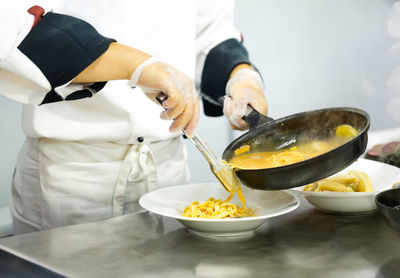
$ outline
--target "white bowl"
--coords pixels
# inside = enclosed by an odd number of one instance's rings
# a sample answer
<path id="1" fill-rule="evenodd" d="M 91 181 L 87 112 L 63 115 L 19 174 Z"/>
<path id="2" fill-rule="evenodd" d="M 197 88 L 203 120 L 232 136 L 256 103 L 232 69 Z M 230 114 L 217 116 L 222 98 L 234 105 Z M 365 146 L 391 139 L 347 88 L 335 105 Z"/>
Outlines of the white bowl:
<path id="1" fill-rule="evenodd" d="M 334 213 L 363 213 L 376 211 L 377 209 L 375 202 L 375 195 L 384 190 L 391 188 L 393 184 L 400 181 L 400 168 L 387 164 L 366 159 L 359 159 L 348 167 L 335 175 L 346 173 L 351 170 L 361 170 L 368 174 L 372 182 L 374 191 L 372 192 L 317 192 L 303 191 L 303 187 L 292 189 L 300 192 L 309 203 L 318 209 L 322 211 Z"/>
<path id="2" fill-rule="evenodd" d="M 185 207 L 189 205 L 194 201 L 204 202 L 211 197 L 219 199 L 223 199 L 227 198 L 229 194 L 225 191 L 219 183 L 200 183 L 198 184 L 191 184 L 168 187 L 155 190 L 146 194 L 140 198 L 139 202 L 142 207 L 153 213 L 176 219 L 194 233 L 204 236 L 217 237 L 240 236 L 251 234 L 269 218 L 287 213 L 298 207 L 299 201 L 296 197 L 287 192 L 281 191 L 262 191 L 243 188 L 243 193 L 246 200 L 246 207 L 256 209 L 256 217 L 249 217 L 226 219 L 205 219 L 185 217 L 182 214 Z M 237 205 L 241 204 L 236 195 L 232 201 Z"/>

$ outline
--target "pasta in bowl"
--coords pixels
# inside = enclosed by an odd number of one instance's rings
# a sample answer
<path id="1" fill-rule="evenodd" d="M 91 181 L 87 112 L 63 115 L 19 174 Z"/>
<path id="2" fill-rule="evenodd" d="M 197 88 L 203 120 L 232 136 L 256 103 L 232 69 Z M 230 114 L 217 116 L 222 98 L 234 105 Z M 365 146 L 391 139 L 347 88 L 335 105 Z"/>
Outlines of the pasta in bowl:
<path id="1" fill-rule="evenodd" d="M 193 233 L 203 236 L 212 237 L 223 237 L 242 236 L 251 234 L 266 221 L 270 218 L 289 213 L 298 207 L 299 201 L 293 194 L 283 191 L 264 191 L 242 188 L 246 201 L 246 208 L 254 209 L 254 216 L 248 217 L 222 218 L 195 218 L 183 216 L 184 210 L 194 201 L 198 201 L 200 204 L 206 202 L 211 196 L 215 199 L 225 200 L 229 194 L 224 189 L 218 182 L 214 183 L 202 183 L 181 185 L 157 189 L 142 196 L 139 202 L 142 207 L 153 213 L 167 217 L 174 218 L 181 223 Z M 229 202 L 237 205 L 241 208 L 241 202 L 236 194 Z"/>
<path id="2" fill-rule="evenodd" d="M 400 168 L 387 164 L 366 159 L 358 159 L 358 160 L 340 172 L 326 179 L 298 188 L 292 189 L 303 196 L 313 206 L 322 211 L 333 213 L 364 213 L 373 212 L 377 210 L 375 202 L 375 195 L 384 190 L 391 188 L 395 182 L 400 181 Z"/>

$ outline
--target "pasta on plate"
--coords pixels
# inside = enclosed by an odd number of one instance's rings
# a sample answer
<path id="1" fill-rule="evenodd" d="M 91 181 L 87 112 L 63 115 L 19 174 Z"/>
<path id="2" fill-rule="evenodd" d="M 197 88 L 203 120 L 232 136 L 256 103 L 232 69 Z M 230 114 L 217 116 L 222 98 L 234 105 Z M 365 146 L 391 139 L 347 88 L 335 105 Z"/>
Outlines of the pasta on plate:
<path id="1" fill-rule="evenodd" d="M 182 215 L 186 217 L 199 218 L 211 218 L 218 219 L 229 218 L 248 217 L 255 216 L 255 210 L 245 207 L 245 200 L 242 193 L 240 188 L 237 190 L 239 198 L 242 203 L 242 208 L 234 204 L 229 202 L 233 197 L 235 192 L 231 192 L 229 196 L 226 200 L 218 199 L 212 197 L 203 203 L 200 204 L 198 201 L 193 202 L 192 204 L 186 207 Z"/>

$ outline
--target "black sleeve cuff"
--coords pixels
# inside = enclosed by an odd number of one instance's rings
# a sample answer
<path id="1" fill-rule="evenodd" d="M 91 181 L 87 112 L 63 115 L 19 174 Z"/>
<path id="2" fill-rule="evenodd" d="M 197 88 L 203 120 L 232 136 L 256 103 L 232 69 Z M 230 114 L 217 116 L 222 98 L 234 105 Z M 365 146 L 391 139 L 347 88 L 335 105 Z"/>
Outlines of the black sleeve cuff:
<path id="1" fill-rule="evenodd" d="M 218 98 L 225 95 L 225 88 L 232 70 L 239 64 L 251 64 L 249 58 L 246 48 L 237 39 L 229 39 L 214 47 L 207 55 L 204 66 L 201 79 L 201 92 L 206 95 L 203 100 L 204 113 L 208 116 L 220 116 L 223 114 L 222 107 L 216 105 Z"/>
<path id="2" fill-rule="evenodd" d="M 107 82 L 96 82 L 89 86 L 84 87 L 80 90 L 74 92 L 65 97 L 65 99 L 64 99 L 53 89 L 47 93 L 45 97 L 40 105 L 45 104 L 63 101 L 69 101 L 76 100 L 84 98 L 89 98 L 99 91 L 105 86 Z"/>
<path id="3" fill-rule="evenodd" d="M 91 25 L 84 21 L 74 17 L 50 12 L 48 12 L 31 30 L 18 47 L 19 50 L 26 56 L 40 69 L 51 85 L 52 89 L 65 84 L 70 81 L 86 68 L 108 49 L 110 43 L 116 40 L 104 37 L 97 32 Z"/>

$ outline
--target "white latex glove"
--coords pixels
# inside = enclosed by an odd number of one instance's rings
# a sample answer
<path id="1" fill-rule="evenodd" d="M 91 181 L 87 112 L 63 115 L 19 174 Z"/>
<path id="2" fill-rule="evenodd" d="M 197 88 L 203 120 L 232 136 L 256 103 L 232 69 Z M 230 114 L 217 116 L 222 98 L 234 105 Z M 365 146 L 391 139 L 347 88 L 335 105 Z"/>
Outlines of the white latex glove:
<path id="1" fill-rule="evenodd" d="M 182 129 L 185 129 L 187 136 L 193 136 L 199 120 L 199 103 L 197 94 L 194 83 L 187 75 L 170 65 L 157 59 L 152 57 L 144 62 L 136 69 L 128 83 L 132 87 L 137 86 L 141 88 L 146 95 L 152 100 L 156 102 L 155 98 L 161 91 L 169 97 L 161 104 L 166 110 L 161 113 L 160 118 L 168 120 L 174 120 L 170 127 L 170 132 L 176 132 Z"/>
<path id="2" fill-rule="evenodd" d="M 263 82 L 258 72 L 254 71 L 255 70 L 245 68 L 238 71 L 230 78 L 226 86 L 226 95 L 229 96 L 225 98 L 223 112 L 229 121 L 232 128 L 242 130 L 249 128 L 247 124 L 242 118 L 246 113 L 248 104 L 250 105 L 261 114 L 267 115 L 268 107 L 263 91 Z"/>

